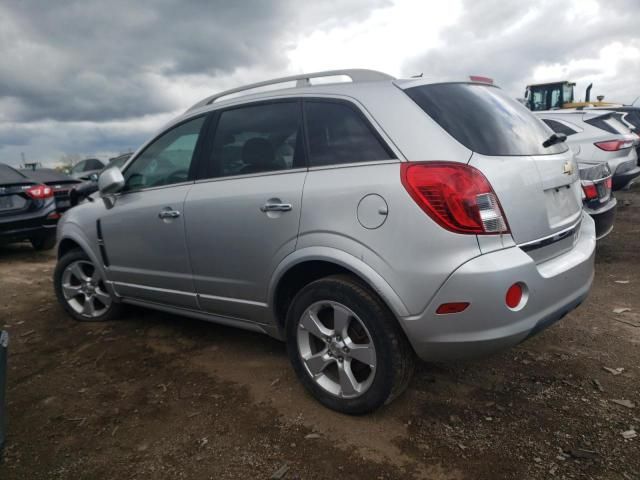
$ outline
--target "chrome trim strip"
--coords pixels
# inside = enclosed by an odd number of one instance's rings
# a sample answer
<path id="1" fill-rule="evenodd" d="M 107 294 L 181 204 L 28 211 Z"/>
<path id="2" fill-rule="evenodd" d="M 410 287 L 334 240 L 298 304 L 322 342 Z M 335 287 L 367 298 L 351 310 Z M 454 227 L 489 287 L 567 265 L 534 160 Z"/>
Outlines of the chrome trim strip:
<path id="1" fill-rule="evenodd" d="M 186 292 L 177 290 L 167 289 L 156 287 L 145 286 L 137 284 L 133 284 L 122 282 L 115 282 L 111 282 L 115 287 L 119 286 L 135 288 L 143 290 L 146 290 L 160 292 L 196 297 L 195 293 Z"/>
<path id="2" fill-rule="evenodd" d="M 576 224 L 575 224 L 565 229 L 548 236 L 544 237 L 540 239 L 525 243 L 516 245 L 524 251 L 528 251 L 543 247 L 551 244 L 566 238 L 574 233 L 581 227 L 582 217 Z"/>
<path id="3" fill-rule="evenodd" d="M 239 299 L 235 298 L 216 296 L 213 295 L 199 294 L 196 295 L 204 299 L 220 301 L 232 303 L 237 303 L 255 306 L 264 308 L 268 308 L 268 303 Z"/>

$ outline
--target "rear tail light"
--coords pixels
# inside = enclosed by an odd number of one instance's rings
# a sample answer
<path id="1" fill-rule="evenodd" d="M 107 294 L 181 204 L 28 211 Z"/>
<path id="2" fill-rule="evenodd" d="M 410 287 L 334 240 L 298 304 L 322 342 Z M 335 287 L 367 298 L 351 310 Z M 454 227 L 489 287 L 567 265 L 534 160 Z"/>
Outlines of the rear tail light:
<path id="1" fill-rule="evenodd" d="M 605 184 L 608 190 L 611 190 L 612 188 L 612 177 L 609 177 L 605 179 Z"/>
<path id="2" fill-rule="evenodd" d="M 509 228 L 498 199 L 488 181 L 480 171 L 468 165 L 450 162 L 408 163 L 401 163 L 401 180 L 405 188 L 420 208 L 442 227 L 453 232 L 467 234 L 492 234 L 509 233 Z"/>
<path id="3" fill-rule="evenodd" d="M 33 199 L 39 200 L 49 198 L 53 196 L 53 191 L 51 187 L 44 185 L 36 185 L 26 189 L 25 193 Z"/>
<path id="4" fill-rule="evenodd" d="M 582 183 L 582 188 L 586 199 L 589 200 L 593 200 L 598 198 L 598 193 L 596 185 L 592 182 L 584 181 Z"/>
<path id="5" fill-rule="evenodd" d="M 618 151 L 623 149 L 632 147 L 634 144 L 634 140 L 611 140 L 609 141 L 597 142 L 593 144 L 602 150 L 607 151 Z"/>

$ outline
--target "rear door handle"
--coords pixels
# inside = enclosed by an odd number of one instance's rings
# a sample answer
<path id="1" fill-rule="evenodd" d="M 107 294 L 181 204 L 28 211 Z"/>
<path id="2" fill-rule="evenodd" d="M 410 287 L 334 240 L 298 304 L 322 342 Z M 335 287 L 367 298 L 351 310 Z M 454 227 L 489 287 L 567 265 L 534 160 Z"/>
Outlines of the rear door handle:
<path id="1" fill-rule="evenodd" d="M 292 210 L 292 205 L 285 203 L 266 203 L 259 209 L 263 212 L 286 212 Z"/>
<path id="2" fill-rule="evenodd" d="M 163 210 L 159 212 L 158 217 L 161 219 L 171 219 L 180 217 L 181 213 L 179 211 L 173 210 Z"/>

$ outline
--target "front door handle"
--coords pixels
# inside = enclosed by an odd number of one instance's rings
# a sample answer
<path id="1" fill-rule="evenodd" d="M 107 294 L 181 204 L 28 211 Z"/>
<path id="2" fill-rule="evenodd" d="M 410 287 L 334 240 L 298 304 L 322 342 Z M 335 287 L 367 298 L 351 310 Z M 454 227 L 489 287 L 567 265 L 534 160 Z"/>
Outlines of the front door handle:
<path id="1" fill-rule="evenodd" d="M 259 209 L 263 212 L 286 212 L 292 210 L 292 205 L 285 203 L 266 203 Z"/>
<path id="2" fill-rule="evenodd" d="M 172 219 L 180 217 L 181 213 L 179 211 L 173 210 L 163 210 L 159 212 L 158 217 L 161 219 Z"/>

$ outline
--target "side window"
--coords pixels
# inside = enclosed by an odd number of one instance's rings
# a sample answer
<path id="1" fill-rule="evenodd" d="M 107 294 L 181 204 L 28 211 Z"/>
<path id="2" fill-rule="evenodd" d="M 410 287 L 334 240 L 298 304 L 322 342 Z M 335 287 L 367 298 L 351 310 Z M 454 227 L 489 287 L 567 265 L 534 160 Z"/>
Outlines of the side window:
<path id="1" fill-rule="evenodd" d="M 310 166 L 329 165 L 390 159 L 394 157 L 383 145 L 362 116 L 353 108 L 343 104 L 333 102 L 305 101 L 305 119 L 307 127 L 309 146 Z"/>
<path id="2" fill-rule="evenodd" d="M 562 123 L 551 119 L 542 119 L 544 123 L 548 125 L 555 133 L 562 133 L 568 136 L 578 133 L 576 130 L 574 130 Z"/>
<path id="3" fill-rule="evenodd" d="M 182 124 L 166 132 L 149 145 L 133 162 L 124 172 L 125 184 L 125 191 L 135 190 L 184 182 L 188 180 L 190 167 L 195 149 L 205 117 L 199 117 Z"/>
<path id="4" fill-rule="evenodd" d="M 86 161 L 82 161 L 78 163 L 71 169 L 72 173 L 80 173 L 84 171 L 86 163 Z"/>
<path id="5" fill-rule="evenodd" d="M 305 166 L 303 141 L 302 136 L 300 105 L 298 101 L 292 101 L 248 106 L 222 111 L 218 120 L 213 144 L 212 157 L 208 173 L 208 177 L 222 177 L 291 169 Z"/>
<path id="6" fill-rule="evenodd" d="M 105 166 L 99 160 L 95 159 L 91 159 L 87 160 L 86 166 L 84 169 L 84 171 L 98 170 L 103 168 Z"/>

